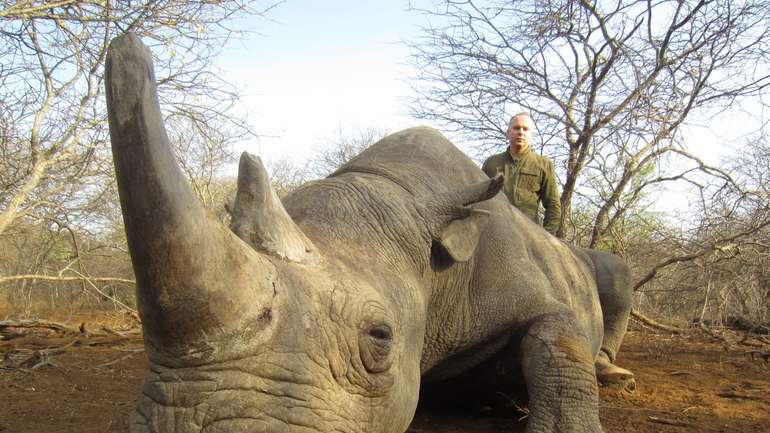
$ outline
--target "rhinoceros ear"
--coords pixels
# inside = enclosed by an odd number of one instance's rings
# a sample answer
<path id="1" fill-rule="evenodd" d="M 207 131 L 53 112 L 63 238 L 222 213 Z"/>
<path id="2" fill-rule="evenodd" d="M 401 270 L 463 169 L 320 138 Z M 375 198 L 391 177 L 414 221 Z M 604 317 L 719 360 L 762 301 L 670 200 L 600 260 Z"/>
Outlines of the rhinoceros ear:
<path id="1" fill-rule="evenodd" d="M 451 221 L 440 233 L 437 240 L 442 246 L 447 251 L 454 261 L 461 262 L 465 262 L 471 258 L 476 248 L 481 234 L 488 223 L 490 212 L 482 209 L 472 209 L 469 216 Z"/>
<path id="2" fill-rule="evenodd" d="M 228 205 L 231 216 L 231 223 L 230 227 L 233 232 L 256 250 L 268 253 L 297 262 L 308 263 L 317 262 L 317 253 L 311 242 L 289 216 L 271 185 L 265 168 L 259 158 L 244 152 L 240 158 L 237 193 L 234 202 Z"/>
<path id="3" fill-rule="evenodd" d="M 486 226 L 490 215 L 488 211 L 473 208 L 469 205 L 490 199 L 496 195 L 502 187 L 503 179 L 501 175 L 495 178 L 486 180 L 460 189 L 447 192 L 439 195 L 428 202 L 427 207 L 430 213 L 428 217 L 431 222 L 431 230 L 433 237 L 449 254 L 454 261 L 463 262 L 470 259 L 478 243 L 481 234 Z"/>

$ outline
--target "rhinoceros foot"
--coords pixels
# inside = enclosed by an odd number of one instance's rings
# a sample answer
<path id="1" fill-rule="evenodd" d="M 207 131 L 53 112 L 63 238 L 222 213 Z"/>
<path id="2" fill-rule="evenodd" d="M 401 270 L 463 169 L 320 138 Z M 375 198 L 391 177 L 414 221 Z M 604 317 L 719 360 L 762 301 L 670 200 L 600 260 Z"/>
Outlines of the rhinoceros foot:
<path id="1" fill-rule="evenodd" d="M 612 363 L 605 352 L 601 351 L 597 357 L 595 362 L 596 376 L 600 384 L 605 385 L 609 385 L 622 387 L 625 390 L 630 392 L 634 391 L 636 386 L 634 374 L 630 371 L 621 367 L 619 367 Z"/>

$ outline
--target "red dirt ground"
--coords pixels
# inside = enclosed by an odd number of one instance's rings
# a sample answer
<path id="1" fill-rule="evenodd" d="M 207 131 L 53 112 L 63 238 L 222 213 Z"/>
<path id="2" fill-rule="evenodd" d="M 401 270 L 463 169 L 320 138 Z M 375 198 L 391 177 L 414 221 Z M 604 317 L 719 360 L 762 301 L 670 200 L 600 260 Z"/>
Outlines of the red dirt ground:
<path id="1" fill-rule="evenodd" d="M 704 334 L 681 336 L 659 335 L 640 330 L 629 332 L 618 362 L 636 373 L 637 387 L 634 393 L 602 387 L 600 417 L 607 433 L 660 432 L 667 433 L 770 432 L 770 363 L 750 352 L 769 350 L 766 340 L 750 339 L 749 345 L 734 343 L 726 347 L 723 341 Z M 20 337 L 0 331 L 0 429 L 1 433 L 50 433 L 71 432 L 94 433 L 127 432 L 127 416 L 136 402 L 147 364 L 140 335 L 121 336 L 110 334 L 109 330 L 121 330 L 129 321 L 124 317 L 82 316 L 70 322 L 74 328 L 83 321 L 91 335 L 65 335 L 51 331 L 24 332 Z M 416 433 L 482 433 L 523 431 L 524 421 L 518 422 L 514 414 L 506 418 L 483 416 L 435 414 L 420 411 L 409 431 Z M 33 357 L 34 351 L 43 349 L 52 353 L 47 357 Z"/>

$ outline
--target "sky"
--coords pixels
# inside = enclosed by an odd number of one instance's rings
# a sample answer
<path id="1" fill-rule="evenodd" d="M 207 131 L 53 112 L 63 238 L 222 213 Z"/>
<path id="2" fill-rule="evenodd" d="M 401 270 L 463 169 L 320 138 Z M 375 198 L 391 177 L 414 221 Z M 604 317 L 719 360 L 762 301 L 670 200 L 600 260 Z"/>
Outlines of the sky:
<path id="1" fill-rule="evenodd" d="M 340 131 L 358 131 L 373 128 L 380 131 L 396 132 L 401 129 L 427 123 L 409 116 L 405 99 L 412 91 L 406 81 L 410 73 L 409 50 L 402 41 L 420 37 L 420 26 L 426 24 L 426 18 L 414 11 L 408 11 L 409 0 L 395 0 L 374 2 L 362 0 L 286 0 L 270 11 L 267 19 L 257 19 L 249 23 L 251 28 L 261 34 L 244 41 L 234 41 L 224 52 L 217 66 L 225 79 L 237 85 L 245 94 L 238 109 L 247 114 L 253 128 L 260 136 L 255 139 L 239 143 L 235 148 L 236 155 L 245 150 L 260 156 L 269 164 L 286 156 L 300 163 L 310 157 L 315 150 L 332 144 Z M 725 145 L 736 138 L 736 131 L 748 131 L 754 128 L 743 124 L 741 115 L 733 116 L 721 113 L 714 129 L 716 119 L 703 119 L 702 126 L 688 126 L 684 130 L 689 142 L 689 148 L 710 164 L 717 164 L 728 150 Z M 423 4 L 428 0 L 412 0 L 412 3 Z M 463 142 L 454 142 L 463 150 Z"/>
<path id="2" fill-rule="evenodd" d="M 259 155 L 269 167 L 283 158 L 291 158 L 299 168 L 320 148 L 332 146 L 339 133 L 350 131 L 349 137 L 371 128 L 380 131 L 394 132 L 408 127 L 427 124 L 441 130 L 440 126 L 410 117 L 405 99 L 412 93 L 407 80 L 412 73 L 409 64 L 409 48 L 402 42 L 421 37 L 420 27 L 427 23 L 425 16 L 408 9 L 410 0 L 369 1 L 365 0 L 285 0 L 269 12 L 267 19 L 255 19 L 246 25 L 260 34 L 243 41 L 233 41 L 225 50 L 217 66 L 223 78 L 242 89 L 244 96 L 238 108 L 246 115 L 259 137 L 239 143 L 233 149 L 237 155 L 244 151 Z M 742 135 L 756 129 L 739 110 L 730 110 L 700 120 L 692 119 L 682 132 L 687 139 L 687 147 L 708 164 L 718 165 L 721 158 L 734 152 L 736 141 L 745 146 Z M 686 206 L 684 198 L 691 196 L 690 184 L 668 184 L 653 207 L 664 214 L 679 215 Z M 468 154 L 473 154 L 461 141 L 452 140 Z M 423 5 L 430 0 L 411 0 L 412 4 Z"/>
<path id="3" fill-rule="evenodd" d="M 339 131 L 374 128 L 391 132 L 425 123 L 407 116 L 403 98 L 411 91 L 405 80 L 409 68 L 406 64 L 409 51 L 400 41 L 418 35 L 420 23 L 425 20 L 418 13 L 406 11 L 409 2 L 396 0 L 376 2 L 339 0 L 326 1 L 288 0 L 269 12 L 269 21 L 259 20 L 253 28 L 262 35 L 234 43 L 226 49 L 218 65 L 225 79 L 243 89 L 244 96 L 240 108 L 246 112 L 252 125 L 260 137 L 237 146 L 237 153 L 246 150 L 261 156 L 268 161 L 283 157 L 302 157 L 332 141 Z"/>

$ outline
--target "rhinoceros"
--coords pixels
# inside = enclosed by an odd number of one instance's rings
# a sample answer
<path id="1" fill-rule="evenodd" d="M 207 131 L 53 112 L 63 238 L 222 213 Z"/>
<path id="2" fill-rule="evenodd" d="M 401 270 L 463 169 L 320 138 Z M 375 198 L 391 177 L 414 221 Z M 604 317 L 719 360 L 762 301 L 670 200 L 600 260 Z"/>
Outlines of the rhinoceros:
<path id="1" fill-rule="evenodd" d="M 514 208 L 499 193 L 503 179 L 488 179 L 475 163 L 433 128 L 419 127 L 388 135 L 324 179 L 310 182 L 279 200 L 259 159 L 246 153 L 241 158 L 230 227 L 205 211 L 184 178 L 171 152 L 158 103 L 151 54 L 136 35 L 127 34 L 112 41 L 106 63 L 106 94 L 114 162 L 149 366 L 138 405 L 130 417 L 130 432 L 187 433 L 285 432 L 404 433 L 413 418 L 419 400 L 440 402 L 447 394 L 471 401 L 491 389 L 528 396 L 527 432 L 599 432 L 597 375 L 632 375 L 612 363 L 625 333 L 630 305 L 628 267 L 612 254 L 576 249 L 547 233 Z"/>

